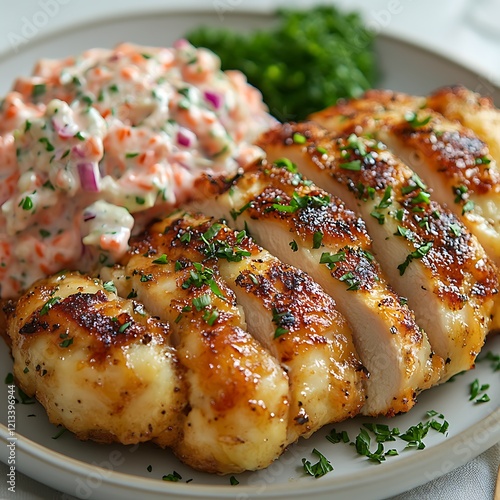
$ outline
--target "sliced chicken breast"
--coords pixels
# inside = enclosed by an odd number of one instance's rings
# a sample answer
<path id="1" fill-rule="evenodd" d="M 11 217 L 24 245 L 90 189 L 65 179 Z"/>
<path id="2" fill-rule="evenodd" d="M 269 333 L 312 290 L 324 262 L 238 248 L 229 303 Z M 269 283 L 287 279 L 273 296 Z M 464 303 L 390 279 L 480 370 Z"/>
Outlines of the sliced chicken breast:
<path id="1" fill-rule="evenodd" d="M 434 201 L 426 186 L 417 175 L 377 141 L 356 136 L 339 137 L 310 121 L 309 123 L 281 125 L 264 134 L 259 141 L 270 161 L 285 157 L 294 162 L 299 170 L 323 188 L 344 200 L 350 209 L 358 211 L 364 219 L 373 242 L 374 253 L 397 292 L 408 298 L 408 304 L 415 312 L 418 324 L 424 328 L 434 351 L 446 361 L 446 371 L 442 382 L 455 374 L 472 368 L 489 329 L 499 286 L 496 268 L 476 239 L 453 213 Z"/>
<path id="2" fill-rule="evenodd" d="M 224 300 L 220 279 L 234 291 L 239 305 L 243 309 L 248 331 L 277 359 L 288 376 L 290 387 L 287 443 L 295 442 L 301 435 L 306 437 L 325 424 L 346 419 L 358 413 L 365 400 L 363 382 L 365 375 L 352 342 L 351 333 L 343 317 L 336 311 L 334 302 L 307 274 L 284 264 L 254 243 L 244 232 L 235 232 L 223 224 L 201 215 L 175 214 L 148 229 L 148 260 L 153 261 L 161 254 L 169 260 L 175 260 L 174 267 L 189 266 L 189 279 L 177 283 L 184 289 L 209 287 L 219 300 Z M 214 326 L 220 322 L 222 310 L 205 308 L 205 321 Z M 137 289 L 140 297 L 149 292 L 133 276 L 128 285 Z M 157 265 L 151 264 L 145 269 L 145 263 L 139 263 L 144 272 L 155 275 Z M 138 258 L 132 257 L 127 269 L 137 269 Z M 171 321 L 182 326 L 184 320 L 182 314 Z"/>
<path id="3" fill-rule="evenodd" d="M 45 408 L 51 423 L 63 425 L 81 439 L 90 439 L 101 442 L 139 443 L 164 435 L 169 443 L 178 440 L 185 402 L 185 383 L 175 352 L 169 344 L 169 326 L 149 316 L 137 302 L 119 298 L 98 280 L 75 273 L 61 274 L 38 282 L 17 302 L 8 315 L 8 331 L 11 341 L 16 383 L 27 395 L 36 397 Z"/>
<path id="4" fill-rule="evenodd" d="M 491 99 L 470 90 L 463 86 L 458 85 L 451 87 L 446 87 L 439 89 L 428 96 L 425 101 L 425 106 L 440 113 L 447 119 L 460 122 L 464 126 L 472 130 L 482 141 L 486 143 L 492 157 L 494 158 L 496 165 L 500 165 L 500 110 L 495 107 Z"/>
<path id="5" fill-rule="evenodd" d="M 426 99 L 383 90 L 373 90 L 366 93 L 363 98 L 347 101 L 312 115 L 312 120 L 339 134 L 369 135 L 383 142 L 432 188 L 435 199 L 455 212 L 478 239 L 495 263 L 500 265 L 500 173 L 487 145 L 469 129 L 457 122 L 447 119 L 439 113 L 426 107 Z"/>
<path id="6" fill-rule="evenodd" d="M 233 473 L 266 467 L 283 452 L 287 443 L 289 404 L 289 392 L 288 377 L 271 355 L 245 330 L 245 323 L 233 293 L 225 284 L 216 271 L 209 272 L 197 265 L 199 254 L 190 244 L 191 236 L 179 222 L 178 231 L 167 221 L 152 226 L 147 232 L 134 240 L 124 263 L 125 267 L 111 270 L 113 280 L 120 293 L 135 296 L 152 313 L 171 324 L 178 358 L 185 370 L 184 377 L 188 387 L 187 400 L 189 404 L 182 430 L 182 439 L 172 447 L 182 461 L 197 469 L 215 473 Z M 155 440 L 160 446 L 164 444 L 161 436 Z"/>
<path id="7" fill-rule="evenodd" d="M 348 320 L 353 330 L 354 341 L 362 362 L 369 372 L 367 384 L 367 400 L 362 412 L 369 415 L 385 414 L 390 415 L 409 410 L 414 404 L 417 393 L 436 383 L 440 375 L 443 360 L 432 352 L 425 333 L 416 325 L 413 314 L 389 287 L 370 251 L 370 240 L 363 222 L 339 200 L 313 185 L 296 171 L 290 162 L 283 162 L 281 167 L 269 165 L 255 165 L 244 173 L 230 180 L 207 178 L 204 186 L 199 186 L 204 192 L 213 191 L 213 196 L 194 203 L 197 208 L 225 219 L 234 227 L 246 229 L 256 241 L 282 260 L 307 272 L 334 298 L 340 311 Z"/>

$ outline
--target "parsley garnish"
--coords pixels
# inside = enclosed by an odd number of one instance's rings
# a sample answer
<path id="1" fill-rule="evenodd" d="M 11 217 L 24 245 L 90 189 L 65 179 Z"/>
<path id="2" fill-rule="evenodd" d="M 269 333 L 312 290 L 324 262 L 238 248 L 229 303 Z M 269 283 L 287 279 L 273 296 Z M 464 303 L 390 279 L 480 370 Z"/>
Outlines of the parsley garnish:
<path id="1" fill-rule="evenodd" d="M 275 339 L 289 332 L 289 327 L 295 325 L 295 318 L 293 314 L 289 311 L 279 312 L 277 308 L 272 308 L 272 321 L 277 325 L 274 336 Z"/>
<path id="2" fill-rule="evenodd" d="M 293 252 L 299 251 L 298 250 L 298 245 L 296 241 L 295 240 L 291 240 L 293 241 L 289 242 L 289 245 Z"/>
<path id="3" fill-rule="evenodd" d="M 313 235 L 313 249 L 317 249 L 321 246 L 323 238 L 323 233 L 319 231 L 315 231 Z"/>
<path id="4" fill-rule="evenodd" d="M 153 260 L 152 263 L 157 264 L 168 264 L 168 262 L 169 262 L 166 254 L 162 254 L 159 258 Z"/>
<path id="5" fill-rule="evenodd" d="M 404 274 L 409 264 L 415 259 L 419 259 L 425 256 L 429 252 L 433 245 L 432 240 L 421 245 L 414 251 L 409 254 L 406 258 L 404 262 L 397 267 L 399 271 L 401 276 Z"/>
<path id="6" fill-rule="evenodd" d="M 430 115 L 424 118 L 420 119 L 419 119 L 417 114 L 414 112 L 409 112 L 405 114 L 405 120 L 414 128 L 418 128 L 427 125 L 430 121 L 432 117 Z"/>
<path id="7" fill-rule="evenodd" d="M 323 476 L 329 472 L 333 470 L 333 467 L 327 458 L 320 452 L 315 448 L 311 452 L 318 457 L 319 457 L 319 461 L 317 463 L 313 464 L 308 460 L 304 458 L 302 460 L 304 470 L 307 474 L 312 476 L 316 478 Z"/>
<path id="8" fill-rule="evenodd" d="M 140 279 L 141 282 L 147 282 L 152 280 L 153 279 L 153 275 L 151 274 L 141 274 Z"/>
<path id="9" fill-rule="evenodd" d="M 39 315 L 41 316 L 46 315 L 51 308 L 61 300 L 61 298 L 59 297 L 52 297 L 47 301 L 41 309 Z"/>
<path id="10" fill-rule="evenodd" d="M 358 158 L 358 160 L 354 160 L 349 162 L 341 163 L 340 166 L 341 169 L 352 171 L 360 171 L 361 169 L 361 162 Z"/>
<path id="11" fill-rule="evenodd" d="M 167 481 L 176 482 L 180 481 L 182 478 L 182 476 L 178 473 L 175 471 L 173 471 L 173 473 L 167 475 L 163 475 L 162 478 L 163 481 Z"/>
<path id="12" fill-rule="evenodd" d="M 108 281 L 103 283 L 103 287 L 106 291 L 114 293 L 118 293 L 117 292 L 116 286 L 115 286 L 113 281 Z"/>
<path id="13" fill-rule="evenodd" d="M 475 379 L 470 386 L 470 396 L 469 401 L 475 400 L 474 402 L 475 404 L 482 403 L 490 401 L 489 396 L 484 392 L 490 388 L 489 384 L 480 384 L 478 379 Z"/>

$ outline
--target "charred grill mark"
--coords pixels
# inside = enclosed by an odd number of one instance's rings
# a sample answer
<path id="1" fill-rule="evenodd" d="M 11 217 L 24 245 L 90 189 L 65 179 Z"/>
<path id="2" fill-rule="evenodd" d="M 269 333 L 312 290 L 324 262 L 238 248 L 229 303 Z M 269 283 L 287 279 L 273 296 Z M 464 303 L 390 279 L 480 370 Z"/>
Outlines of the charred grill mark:
<path id="1" fill-rule="evenodd" d="M 323 259 L 325 263 L 330 270 L 332 275 L 335 279 L 344 283 L 348 290 L 356 291 L 357 290 L 369 291 L 378 287 L 378 283 L 380 279 L 381 271 L 378 264 L 373 261 L 373 256 L 362 249 L 348 246 L 344 246 L 336 255 L 340 258 L 337 258 L 335 263 L 328 263 L 328 258 Z"/>
<path id="2" fill-rule="evenodd" d="M 279 326 L 285 328 L 291 333 L 304 329 L 311 329 L 318 330 L 331 324 L 335 319 L 340 317 L 335 308 L 335 303 L 331 297 L 325 294 L 318 284 L 311 280 L 308 275 L 301 271 L 281 263 L 274 262 L 264 270 L 253 265 L 253 270 L 244 270 L 236 278 L 236 285 L 259 298 L 265 308 L 279 315 Z M 323 335 L 308 335 L 308 342 L 322 343 L 326 341 Z"/>
<path id="3" fill-rule="evenodd" d="M 413 148 L 429 162 L 437 172 L 445 172 L 453 179 L 453 183 L 466 186 L 470 191 L 485 194 L 498 188 L 498 179 L 493 177 L 487 163 L 483 159 L 489 157 L 489 150 L 485 143 L 473 135 L 466 134 L 465 131 L 445 131 L 437 134 L 435 128 L 429 127 L 414 129 L 405 122 L 401 123 L 392 127 L 392 132 L 405 144 Z"/>

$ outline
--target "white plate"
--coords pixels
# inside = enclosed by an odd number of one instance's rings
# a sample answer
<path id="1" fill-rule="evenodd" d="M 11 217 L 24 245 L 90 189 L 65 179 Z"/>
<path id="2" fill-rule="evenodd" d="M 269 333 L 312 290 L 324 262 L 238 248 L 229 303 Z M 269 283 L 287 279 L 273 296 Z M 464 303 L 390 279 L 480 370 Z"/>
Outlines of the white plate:
<path id="1" fill-rule="evenodd" d="M 54 440 L 58 430 L 48 422 L 42 407 L 37 405 L 16 405 L 16 466 L 18 470 L 50 486 L 82 498 L 157 499 L 170 495 L 182 499 L 223 498 L 295 499 L 306 497 L 311 500 L 331 498 L 386 498 L 433 479 L 467 462 L 500 440 L 500 386 L 497 373 L 493 372 L 487 362 L 482 362 L 475 370 L 461 376 L 453 383 L 448 383 L 422 394 L 416 407 L 408 414 L 376 421 L 399 427 L 402 431 L 424 419 L 426 411 L 432 409 L 444 414 L 450 425 L 447 437 L 431 430 L 425 440 L 426 448 L 420 451 L 404 450 L 404 442 L 398 441 L 391 446 L 402 452 L 378 466 L 357 455 L 352 447 L 342 444 L 331 445 L 325 438 L 331 427 L 325 428 L 308 440 L 302 440 L 288 450 L 279 460 L 263 471 L 238 475 L 239 485 L 230 487 L 228 477 L 220 477 L 196 472 L 181 464 L 170 453 L 147 444 L 134 447 L 78 442 L 69 432 Z M 122 41 L 166 46 L 189 29 L 203 23 L 222 25 L 216 13 L 163 12 L 151 15 L 90 24 L 38 40 L 35 46 L 26 46 L 18 55 L 0 57 L 0 95 L 5 92 L 15 76 L 29 74 L 34 63 L 39 57 L 62 57 L 96 46 L 111 46 Z M 381 86 L 404 91 L 423 94 L 445 84 L 462 83 L 500 102 L 500 91 L 473 73 L 447 60 L 400 41 L 381 36 L 377 45 L 383 77 Z M 311 452 L 313 448 L 319 449 L 333 463 L 334 471 L 319 479 L 304 475 L 301 458 L 316 461 Z M 272 18 L 267 15 L 239 13 L 233 15 L 225 14 L 223 25 L 244 29 L 272 24 Z M 0 398 L 0 460 L 7 463 L 9 434 L 7 428 L 7 389 L 5 385 L 4 393 Z M 489 395 L 492 401 L 482 404 L 474 404 L 468 400 L 470 383 L 477 377 L 482 384 L 490 384 Z M 334 427 L 338 430 L 346 430 L 352 439 L 356 436 L 362 423 L 371 419 L 357 418 Z M 11 369 L 11 360 L 3 343 L 0 347 L 0 365 L 3 369 L 2 377 Z M 175 470 L 183 477 L 179 483 L 165 482 L 160 479 Z M 489 339 L 485 349 L 500 353 L 500 337 Z"/>

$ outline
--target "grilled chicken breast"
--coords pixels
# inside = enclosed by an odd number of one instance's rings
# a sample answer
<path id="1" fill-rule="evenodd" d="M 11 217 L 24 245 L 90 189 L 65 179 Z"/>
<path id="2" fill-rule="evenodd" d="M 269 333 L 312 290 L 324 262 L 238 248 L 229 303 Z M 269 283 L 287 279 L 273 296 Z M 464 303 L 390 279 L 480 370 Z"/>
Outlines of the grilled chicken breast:
<path id="1" fill-rule="evenodd" d="M 384 143 L 411 168 L 432 188 L 435 199 L 455 212 L 478 239 L 495 263 L 500 265 L 500 173 L 487 145 L 478 136 L 458 122 L 450 120 L 433 110 L 425 107 L 426 99 L 383 90 L 373 90 L 366 93 L 363 98 L 350 100 L 312 115 L 310 119 L 339 134 L 370 135 Z"/>
<path id="2" fill-rule="evenodd" d="M 500 165 L 500 111 L 494 105 L 491 98 L 482 96 L 462 86 L 458 85 L 457 86 L 441 88 L 427 96 L 425 100 L 425 106 L 441 114 L 447 119 L 460 122 L 464 126 L 470 129 L 487 145 L 491 155 L 494 159 L 496 164 Z"/>
<path id="3" fill-rule="evenodd" d="M 217 328 L 225 321 L 224 312 L 235 299 L 243 310 L 247 329 L 278 361 L 283 369 L 283 377 L 290 381 L 285 400 L 289 402 L 288 419 L 283 422 L 287 428 L 287 445 L 301 436 L 308 436 L 320 427 L 330 422 L 343 420 L 358 413 L 365 399 L 362 382 L 365 376 L 352 342 L 351 334 L 343 317 L 336 311 L 334 302 L 307 274 L 284 264 L 254 243 L 244 232 L 235 232 L 208 217 L 175 214 L 149 228 L 148 233 L 133 245 L 130 258 L 124 270 L 131 279 L 115 280 L 122 293 L 136 292 L 139 299 L 161 316 L 165 317 L 164 306 L 171 300 L 178 301 L 179 287 L 183 294 L 209 292 L 211 299 L 198 313 L 202 315 L 204 324 L 198 325 L 200 329 Z M 175 317 L 165 318 L 174 323 L 173 329 L 191 328 L 189 316 L 193 314 L 193 306 L 184 304 Z M 209 424 L 224 436 L 227 426 L 219 416 Z M 177 290 L 166 289 L 169 271 L 177 281 Z M 248 418 L 240 414 L 239 423 L 246 429 L 250 428 Z M 182 361 L 182 336 L 186 334 L 180 331 L 178 351 Z M 192 389 L 205 395 L 206 388 L 191 385 Z M 169 263 L 155 264 L 159 255 L 164 256 Z M 140 275 L 153 276 L 146 283 Z M 226 372 L 227 379 L 234 383 L 232 374 Z M 267 415 L 257 415 L 253 419 L 259 421 Z M 209 363 L 215 365 L 219 356 L 215 356 Z M 238 386 L 242 388 L 249 382 L 239 381 Z M 243 411 L 235 406 L 234 413 Z M 201 422 L 195 428 L 202 429 Z"/>
<path id="4" fill-rule="evenodd" d="M 268 465 L 283 452 L 287 443 L 289 400 L 288 377 L 275 360 L 245 329 L 245 322 L 233 294 L 216 271 L 210 272 L 198 267 L 199 255 L 189 244 L 190 236 L 182 237 L 182 233 L 173 241 L 170 233 L 163 234 L 169 223 L 165 222 L 152 227 L 149 232 L 134 241 L 123 269 L 113 269 L 113 279 L 120 293 L 135 296 L 153 314 L 170 323 L 174 334 L 174 341 L 179 361 L 184 368 L 187 387 L 186 398 L 189 404 L 187 415 L 182 427 L 182 439 L 173 445 L 173 449 L 180 459 L 195 468 L 214 473 L 231 473 L 257 469 Z M 161 436 L 156 441 L 160 446 L 164 444 Z"/>
<path id="5" fill-rule="evenodd" d="M 67 274 L 62 273 L 36 283 L 9 313 L 9 332 L 14 360 L 14 376 L 19 387 L 30 396 L 35 396 L 45 408 L 51 422 L 62 425 L 82 439 L 129 444 L 150 440 L 167 433 L 170 441 L 179 439 L 179 424 L 185 404 L 183 376 L 174 351 L 169 344 L 170 331 L 167 325 L 149 316 L 137 302 L 120 298 L 104 288 L 98 280 L 75 273 Z"/>
<path id="6" fill-rule="evenodd" d="M 285 157 L 293 161 L 299 169 L 317 184 L 345 201 L 348 207 L 359 212 L 365 221 L 373 243 L 374 253 L 397 292 L 408 298 L 408 304 L 416 313 L 417 322 L 427 332 L 432 347 L 437 354 L 446 360 L 446 372 L 442 381 L 461 371 L 472 368 L 489 329 L 498 287 L 496 268 L 476 239 L 452 212 L 436 203 L 419 177 L 377 141 L 356 136 L 339 137 L 312 123 L 282 125 L 264 134 L 258 144 L 265 150 L 270 161 Z"/>
<path id="7" fill-rule="evenodd" d="M 307 272 L 333 297 L 353 329 L 354 341 L 362 362 L 369 372 L 367 384 L 367 400 L 362 412 L 370 415 L 385 414 L 390 415 L 411 409 L 419 392 L 438 381 L 443 360 L 438 356 L 433 356 L 425 333 L 416 325 L 413 314 L 389 287 L 370 251 L 370 240 L 363 222 L 341 202 L 302 177 L 290 162 L 283 161 L 280 166 L 255 165 L 243 174 L 229 181 L 207 178 L 203 190 L 212 190 L 215 196 L 193 203 L 197 208 L 225 219 L 235 227 L 246 228 L 256 241 L 282 260 Z"/>

